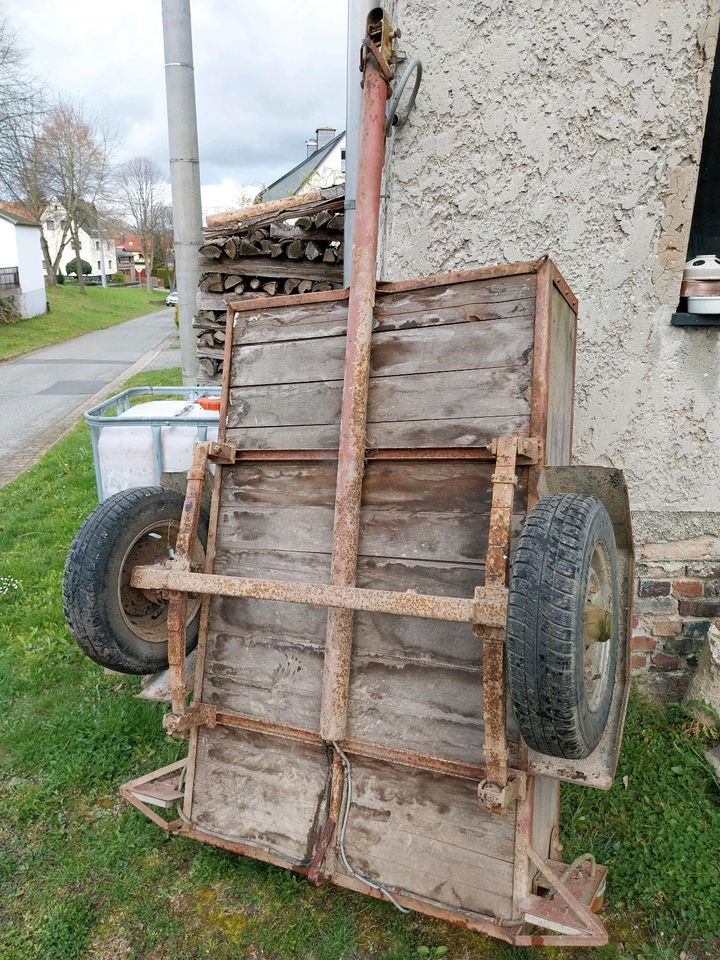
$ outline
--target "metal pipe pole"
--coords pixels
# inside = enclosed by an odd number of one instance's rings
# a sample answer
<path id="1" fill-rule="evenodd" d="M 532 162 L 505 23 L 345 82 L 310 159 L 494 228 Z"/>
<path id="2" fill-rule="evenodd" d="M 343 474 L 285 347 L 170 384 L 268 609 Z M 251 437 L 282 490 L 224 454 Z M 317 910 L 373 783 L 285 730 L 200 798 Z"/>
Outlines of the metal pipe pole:
<path id="1" fill-rule="evenodd" d="M 363 106 L 360 136 L 362 162 L 358 166 L 356 215 L 352 251 L 352 280 L 349 296 L 346 347 L 338 456 L 331 578 L 332 586 L 350 586 L 355 583 L 359 538 L 361 494 L 364 471 L 372 326 L 375 300 L 381 184 L 385 155 L 385 133 L 388 80 L 377 57 L 383 59 L 386 71 L 392 42 L 392 28 L 379 7 L 368 16 L 368 39 L 378 45 L 365 56 L 363 78 Z M 345 738 L 353 620 L 352 609 L 330 609 L 326 637 L 320 725 L 322 739 L 336 742 Z"/>
<path id="2" fill-rule="evenodd" d="M 344 249 L 351 252 L 355 219 L 356 191 L 363 93 L 358 78 L 359 51 L 366 33 L 368 13 L 377 5 L 377 0 L 348 0 L 347 61 L 346 105 L 346 140 Z M 343 281 L 346 288 L 350 286 L 352 267 L 352 256 L 346 256 L 344 260 L 344 276 Z"/>
<path id="3" fill-rule="evenodd" d="M 189 385 L 198 382 L 198 366 L 195 334 L 192 327 L 199 276 L 198 251 L 202 241 L 202 218 L 191 21 L 190 0 L 162 0 L 162 13 L 173 220 L 180 341 L 183 383 Z"/>

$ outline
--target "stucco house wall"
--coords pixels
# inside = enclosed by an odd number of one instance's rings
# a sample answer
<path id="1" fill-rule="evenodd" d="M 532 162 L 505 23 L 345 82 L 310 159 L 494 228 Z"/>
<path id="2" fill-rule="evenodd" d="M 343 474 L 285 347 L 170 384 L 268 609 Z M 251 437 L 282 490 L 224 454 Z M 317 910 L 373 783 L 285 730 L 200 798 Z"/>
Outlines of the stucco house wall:
<path id="1" fill-rule="evenodd" d="M 26 318 L 37 316 L 46 311 L 46 300 L 39 226 L 17 223 L 15 217 L 5 215 L 0 210 L 0 267 L 17 267 L 20 290 L 13 295 L 22 316 Z"/>
<path id="2" fill-rule="evenodd" d="M 18 255 L 19 277 L 20 281 L 22 306 L 21 311 L 25 317 L 32 317 L 45 313 L 47 304 L 44 278 L 43 261 L 40 238 L 40 228 L 36 226 L 17 225 L 15 229 Z"/>
<path id="3" fill-rule="evenodd" d="M 389 6 L 402 32 L 402 48 L 423 60 L 425 74 L 411 122 L 395 135 L 386 174 L 387 209 L 382 276 L 389 279 L 552 254 L 580 300 L 574 451 L 577 462 L 623 466 L 629 481 L 641 575 L 634 665 L 676 668 L 693 656 L 710 617 L 720 615 L 720 331 L 671 328 L 688 241 L 720 7 L 716 0 L 567 0 L 561 7 L 536 0 L 476 4 L 450 0 L 397 0 Z M 686 637 L 686 620 L 697 636 Z"/>
<path id="4" fill-rule="evenodd" d="M 91 276 L 100 276 L 102 271 L 100 265 L 104 255 L 105 263 L 105 271 L 108 276 L 117 271 L 117 262 L 114 241 L 113 237 L 105 237 L 102 241 L 98 235 L 91 235 L 82 227 L 79 231 L 80 249 L 80 257 L 91 266 Z M 49 207 L 43 215 L 44 231 L 51 257 L 55 258 L 62 239 L 62 223 L 67 218 L 63 208 L 56 204 Z M 59 269 L 65 274 L 66 263 L 74 258 L 74 251 L 71 240 L 66 237 L 66 245 L 63 250 L 59 265 Z"/>

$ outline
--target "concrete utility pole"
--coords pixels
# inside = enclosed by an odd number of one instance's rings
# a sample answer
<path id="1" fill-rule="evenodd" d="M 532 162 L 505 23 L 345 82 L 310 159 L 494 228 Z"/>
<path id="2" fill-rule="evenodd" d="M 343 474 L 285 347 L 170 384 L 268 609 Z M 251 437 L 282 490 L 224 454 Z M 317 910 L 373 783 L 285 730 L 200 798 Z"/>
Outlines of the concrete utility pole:
<path id="1" fill-rule="evenodd" d="M 192 327 L 199 275 L 198 250 L 202 242 L 202 220 L 191 20 L 190 0 L 162 0 L 162 13 L 173 216 L 173 223 L 183 384 L 197 383 L 198 371 L 195 334 Z"/>

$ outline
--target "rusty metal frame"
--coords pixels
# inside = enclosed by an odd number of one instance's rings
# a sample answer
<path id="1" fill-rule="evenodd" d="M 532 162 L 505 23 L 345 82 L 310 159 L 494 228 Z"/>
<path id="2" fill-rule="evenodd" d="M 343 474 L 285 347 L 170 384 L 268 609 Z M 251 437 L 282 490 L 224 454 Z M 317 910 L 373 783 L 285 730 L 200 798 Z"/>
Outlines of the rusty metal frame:
<path id="1" fill-rule="evenodd" d="M 479 785 L 479 798 L 492 812 L 505 813 L 510 803 L 520 798 L 524 789 L 524 778 L 517 775 L 509 776 L 506 722 L 507 712 L 507 683 L 505 665 L 505 626 L 507 615 L 507 607 L 502 625 L 477 624 L 473 631 L 483 640 L 483 711 L 485 735 L 484 751 L 487 769 L 486 778 Z M 493 448 L 496 458 L 496 467 L 492 479 L 493 489 L 485 570 L 485 590 L 506 591 L 509 563 L 511 524 L 515 492 L 518 481 L 516 470 L 518 438 L 506 436 L 495 441 Z"/>
<path id="2" fill-rule="evenodd" d="M 499 587 L 478 587 L 472 599 L 391 591 L 313 583 L 248 578 L 199 573 L 183 570 L 175 559 L 166 566 L 139 566 L 133 569 L 131 584 L 139 589 L 170 591 L 172 605 L 175 593 L 260 599 L 327 607 L 333 609 L 357 610 L 481 625 L 497 629 L 503 628 L 506 619 L 507 591 Z M 175 632 L 185 634 L 184 621 L 173 622 L 172 650 L 180 647 Z M 171 667 L 178 662 L 173 651 Z M 179 678 L 176 685 L 179 690 Z"/>

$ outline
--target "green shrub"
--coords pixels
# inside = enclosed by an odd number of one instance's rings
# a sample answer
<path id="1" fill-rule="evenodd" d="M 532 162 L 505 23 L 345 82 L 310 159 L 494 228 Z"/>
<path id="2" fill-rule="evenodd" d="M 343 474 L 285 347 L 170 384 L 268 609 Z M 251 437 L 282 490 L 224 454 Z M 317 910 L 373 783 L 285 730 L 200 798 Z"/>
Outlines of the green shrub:
<path id="1" fill-rule="evenodd" d="M 21 321 L 21 314 L 13 297 L 7 298 L 0 298 L 0 324 L 13 324 Z"/>
<path id="2" fill-rule="evenodd" d="M 65 282 L 65 275 L 61 272 L 63 271 L 58 271 L 57 275 L 56 276 L 56 281 L 58 285 L 63 285 Z"/>
<path id="3" fill-rule="evenodd" d="M 67 275 L 72 274 L 77 276 L 78 272 L 77 267 L 77 259 L 73 258 L 66 264 L 65 269 Z M 82 275 L 89 275 L 92 271 L 90 264 L 84 260 L 80 260 Z"/>
<path id="4" fill-rule="evenodd" d="M 118 272 L 113 273 L 110 279 L 111 283 L 120 285 L 125 284 L 125 275 L 120 271 L 116 271 Z"/>
<path id="5" fill-rule="evenodd" d="M 152 274 L 155 277 L 157 277 L 165 288 L 169 289 L 170 287 L 169 271 L 164 267 L 158 267 L 153 269 Z"/>

